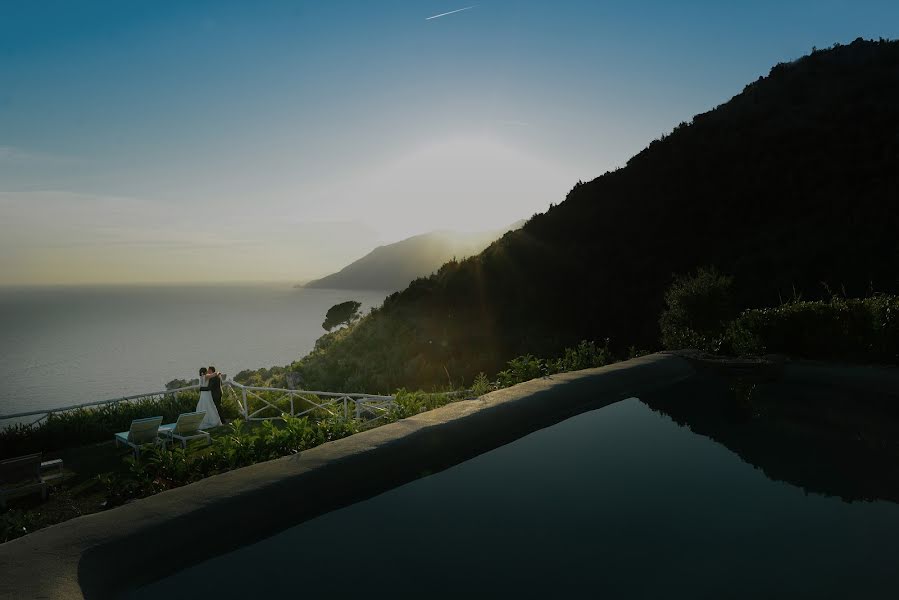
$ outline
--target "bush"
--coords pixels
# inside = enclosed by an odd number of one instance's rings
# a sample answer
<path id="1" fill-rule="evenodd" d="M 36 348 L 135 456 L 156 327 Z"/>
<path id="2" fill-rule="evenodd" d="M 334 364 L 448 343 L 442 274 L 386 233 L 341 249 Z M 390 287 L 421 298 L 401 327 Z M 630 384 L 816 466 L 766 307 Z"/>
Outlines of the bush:
<path id="1" fill-rule="evenodd" d="M 287 368 L 279 366 L 274 366 L 270 368 L 262 368 L 254 370 L 246 369 L 239 372 L 233 377 L 233 380 L 243 385 L 265 387 L 285 387 Z"/>
<path id="2" fill-rule="evenodd" d="M 866 298 L 832 298 L 826 301 L 806 301 L 796 300 L 771 308 L 748 309 L 737 315 L 733 313 L 732 278 L 720 275 L 713 269 L 701 269 L 694 275 L 677 278 L 664 297 L 669 308 L 660 317 L 663 344 L 667 349 L 696 348 L 714 353 L 724 352 L 745 355 L 779 353 L 802 358 L 899 364 L 899 297 L 881 294 Z"/>
<path id="3" fill-rule="evenodd" d="M 174 390 L 187 387 L 193 386 L 199 384 L 199 380 L 200 379 L 196 378 L 189 380 L 177 378 L 172 380 L 165 384 L 165 390 Z"/>
<path id="4" fill-rule="evenodd" d="M 31 512 L 19 510 L 8 510 L 0 515 L 0 544 L 22 536 L 41 527 L 39 520 L 37 515 Z"/>
<path id="5" fill-rule="evenodd" d="M 250 431 L 244 421 L 236 419 L 229 424 L 227 433 L 213 439 L 210 446 L 187 450 L 180 448 L 146 448 L 139 459 L 124 457 L 127 467 L 123 474 L 99 476 L 100 482 L 105 486 L 108 505 L 114 506 L 132 498 L 143 497 L 192 482 L 214 474 L 291 454 L 351 435 L 359 430 L 360 424 L 354 420 L 331 416 L 316 422 L 305 417 L 299 418 L 285 414 L 281 416 L 282 424 L 277 425 L 271 421 L 265 421 L 254 431 Z"/>
<path id="6" fill-rule="evenodd" d="M 112 439 L 114 433 L 128 429 L 132 420 L 152 416 L 163 416 L 164 422 L 174 422 L 179 414 L 195 410 L 198 400 L 198 391 L 178 393 L 177 399 L 174 395 L 151 397 L 133 401 L 127 401 L 51 414 L 47 419 L 34 426 L 18 424 L 0 430 L 0 457 L 16 456 L 41 451 L 45 452 Z M 221 415 L 222 419 L 233 419 L 239 414 L 237 405 L 227 397 L 223 398 Z"/>
<path id="7" fill-rule="evenodd" d="M 547 375 L 546 364 L 544 360 L 528 354 L 514 358 L 508 362 L 508 368 L 502 371 L 497 374 L 497 383 L 499 387 L 508 387 L 529 380 Z"/>
<path id="8" fill-rule="evenodd" d="M 261 437 L 271 457 L 284 456 L 297 453 L 317 444 L 317 436 L 307 417 L 298 418 L 285 417 L 283 427 L 278 427 L 271 421 L 264 421 L 261 427 Z"/>
<path id="9" fill-rule="evenodd" d="M 773 308 L 745 310 L 729 327 L 727 333 L 731 347 L 739 354 L 779 353 L 806 358 L 899 364 L 899 297 L 882 295 L 861 299 L 847 299 L 835 298 L 829 301 L 796 301 Z"/>
<path id="10" fill-rule="evenodd" d="M 476 397 L 479 397 L 484 395 L 495 389 L 495 387 L 484 372 L 480 372 L 475 378 L 471 388 L 471 394 Z"/>
<path id="11" fill-rule="evenodd" d="M 614 361 L 609 346 L 609 341 L 607 338 L 601 347 L 592 341 L 583 340 L 574 348 L 566 348 L 561 357 L 553 359 L 543 359 L 535 357 L 529 354 L 512 359 L 508 363 L 508 368 L 497 373 L 496 387 L 507 387 L 533 379 L 559 373 L 603 366 Z"/>
<path id="12" fill-rule="evenodd" d="M 451 396 L 444 393 L 428 393 L 421 391 L 410 392 L 404 389 L 398 389 L 395 395 L 395 400 L 387 416 L 387 421 L 393 421 L 405 418 L 413 415 L 440 407 L 451 402 Z"/>
<path id="13" fill-rule="evenodd" d="M 583 340 L 574 348 L 566 348 L 561 358 L 546 361 L 546 374 L 551 374 L 604 366 L 614 361 L 609 347 L 609 340 L 606 338 L 604 346 L 598 346 L 595 342 Z"/>
<path id="14" fill-rule="evenodd" d="M 695 274 L 677 277 L 665 294 L 665 301 L 667 308 L 662 314 L 659 321 L 661 329 L 663 346 L 668 349 L 696 348 L 711 352 L 719 352 L 724 341 L 728 323 L 737 313 L 733 293 L 733 278 L 719 274 L 714 267 L 698 269 Z"/>

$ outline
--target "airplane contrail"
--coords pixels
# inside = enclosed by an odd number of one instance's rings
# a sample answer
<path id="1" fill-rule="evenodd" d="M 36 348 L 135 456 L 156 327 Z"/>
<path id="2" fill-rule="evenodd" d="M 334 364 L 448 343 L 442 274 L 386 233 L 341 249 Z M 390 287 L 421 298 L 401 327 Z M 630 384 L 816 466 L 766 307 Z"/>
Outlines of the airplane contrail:
<path id="1" fill-rule="evenodd" d="M 430 20 L 442 17 L 460 12 L 469 10 L 474 8 L 478 5 L 474 5 L 439 14 L 428 17 L 424 20 Z"/>

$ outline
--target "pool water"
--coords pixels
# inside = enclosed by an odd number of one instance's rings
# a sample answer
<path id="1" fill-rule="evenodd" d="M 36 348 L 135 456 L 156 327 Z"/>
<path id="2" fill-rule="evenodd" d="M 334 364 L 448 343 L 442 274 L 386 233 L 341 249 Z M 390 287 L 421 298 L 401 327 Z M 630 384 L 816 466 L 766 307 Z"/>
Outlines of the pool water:
<path id="1" fill-rule="evenodd" d="M 179 597 L 188 590 L 215 598 L 280 597 L 334 598 L 367 595 L 378 597 L 709 598 L 810 597 L 819 598 L 896 598 L 899 591 L 899 505 L 889 502 L 845 502 L 838 498 L 808 494 L 797 486 L 771 480 L 719 443 L 695 434 L 634 398 L 571 418 L 446 470 L 296 526 L 270 538 L 200 564 L 131 593 L 132 598 Z"/>

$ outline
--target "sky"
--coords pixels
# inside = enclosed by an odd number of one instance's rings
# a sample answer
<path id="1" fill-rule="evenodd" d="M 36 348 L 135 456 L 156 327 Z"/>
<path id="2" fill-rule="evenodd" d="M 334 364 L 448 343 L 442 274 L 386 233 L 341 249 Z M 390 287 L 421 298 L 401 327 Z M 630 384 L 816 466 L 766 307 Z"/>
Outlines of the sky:
<path id="1" fill-rule="evenodd" d="M 0 285 L 161 282 L 302 281 L 333 272 L 377 246 L 431 230 L 483 231 L 505 226 L 560 202 L 574 184 L 615 168 L 674 126 L 727 100 L 774 65 L 855 37 L 899 38 L 899 2 L 817 0 L 732 2 L 717 1 L 493 0 L 354 0 L 262 2 L 31 1 L 0 0 Z"/>

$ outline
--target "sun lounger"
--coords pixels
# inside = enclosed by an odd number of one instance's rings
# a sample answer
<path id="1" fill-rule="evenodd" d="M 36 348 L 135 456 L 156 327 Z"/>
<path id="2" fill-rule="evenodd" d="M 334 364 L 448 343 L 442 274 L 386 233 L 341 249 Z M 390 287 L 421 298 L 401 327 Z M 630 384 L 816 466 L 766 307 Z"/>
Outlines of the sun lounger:
<path id="1" fill-rule="evenodd" d="M 160 416 L 133 420 L 130 427 L 129 431 L 117 433 L 114 436 L 117 447 L 121 444 L 131 447 L 134 451 L 136 458 L 140 455 L 141 446 L 163 444 L 166 442 L 158 436 L 159 428 L 162 423 L 163 418 Z"/>
<path id="2" fill-rule="evenodd" d="M 41 462 L 41 475 L 45 482 L 64 477 L 63 464 L 63 459 L 59 458 Z M 56 471 L 51 473 L 51 470 Z"/>
<path id="3" fill-rule="evenodd" d="M 44 500 L 47 496 L 47 483 L 41 475 L 41 453 L 28 455 L 0 461 L 0 508 L 5 508 L 7 499 L 27 495 L 33 493 L 40 492 Z"/>
<path id="4" fill-rule="evenodd" d="M 209 445 L 210 441 L 210 434 L 200 429 L 199 428 L 206 414 L 205 410 L 199 412 L 181 413 L 175 423 L 160 425 L 159 434 L 172 440 L 179 440 L 185 449 L 189 440 L 204 438 Z"/>

